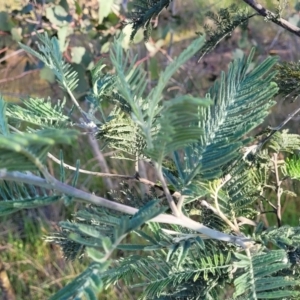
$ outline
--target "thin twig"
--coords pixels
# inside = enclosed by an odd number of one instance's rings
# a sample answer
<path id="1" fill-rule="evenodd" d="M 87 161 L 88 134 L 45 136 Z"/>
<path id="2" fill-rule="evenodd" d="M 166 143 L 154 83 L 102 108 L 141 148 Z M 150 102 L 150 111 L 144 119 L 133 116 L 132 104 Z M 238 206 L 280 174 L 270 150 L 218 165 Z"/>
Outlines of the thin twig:
<path id="1" fill-rule="evenodd" d="M 275 213 L 276 215 L 276 211 L 275 210 L 272 210 L 268 211 L 262 211 L 261 210 L 260 215 L 268 214 L 266 213 Z"/>
<path id="2" fill-rule="evenodd" d="M 271 131 L 265 138 L 256 145 L 251 146 L 247 152 L 244 156 L 244 157 L 248 155 L 250 152 L 255 153 L 259 152 L 262 148 L 271 138 L 275 133 L 279 131 L 292 119 L 293 119 L 296 114 L 300 113 L 300 107 L 293 112 L 294 113 L 289 114 L 287 118 L 279 125 L 275 127 L 269 127 L 269 128 Z"/>
<path id="3" fill-rule="evenodd" d="M 300 28 L 294 25 L 265 8 L 260 4 L 256 3 L 256 1 L 252 0 L 243 0 L 244 2 L 250 6 L 255 10 L 262 16 L 265 17 L 272 22 L 280 26 L 290 32 L 300 37 Z"/>
<path id="4" fill-rule="evenodd" d="M 298 108 L 292 113 L 288 115 L 288 116 L 279 126 L 275 127 L 270 127 L 271 130 L 275 131 L 275 132 L 280 130 L 292 119 L 293 119 L 294 116 L 300 112 L 300 107 Z"/>
<path id="5" fill-rule="evenodd" d="M 96 139 L 90 134 L 88 134 L 88 138 L 89 144 L 90 144 L 95 157 L 96 157 L 101 170 L 105 172 L 106 173 L 110 173 L 108 165 L 107 165 L 105 157 L 104 157 L 102 152 L 99 147 L 99 145 Z M 107 177 L 103 179 L 108 188 L 108 189 L 112 190 L 114 189 L 114 185 L 111 179 Z"/>
<path id="6" fill-rule="evenodd" d="M 8 47 L 5 47 L 0 50 L 0 54 L 2 54 L 2 53 L 7 51 L 8 49 Z"/>
<path id="7" fill-rule="evenodd" d="M 173 236 L 177 236 L 173 238 L 173 242 L 175 243 L 179 243 L 180 241 L 190 239 L 190 238 L 201 237 L 201 239 L 211 239 L 211 238 L 205 235 L 197 233 L 198 234 L 184 233 L 167 229 L 163 228 L 162 227 L 162 231 L 167 234 Z"/>
<path id="8" fill-rule="evenodd" d="M 262 221 L 267 229 L 269 227 L 269 223 L 267 218 L 264 212 L 264 207 L 262 201 L 259 201 L 258 204 L 258 209 L 260 214 L 258 216 L 258 221 L 261 220 L 262 220 Z"/>
<path id="9" fill-rule="evenodd" d="M 162 167 L 156 164 L 155 165 L 158 177 L 162 185 L 163 190 L 167 199 L 169 205 L 171 209 L 174 216 L 179 217 L 182 215 L 182 212 L 178 209 L 172 196 L 168 188 L 164 177 L 162 171 Z"/>
<path id="10" fill-rule="evenodd" d="M 272 207 L 275 212 L 276 212 L 277 208 L 276 207 L 271 201 L 266 199 L 266 200 L 271 207 Z"/>
<path id="11" fill-rule="evenodd" d="M 67 85 L 68 84 L 64 83 L 65 88 L 71 99 L 73 103 L 80 112 L 83 118 L 86 123 L 90 123 L 91 122 L 84 111 L 79 104 L 77 100 L 74 95 L 70 89 Z"/>
<path id="12" fill-rule="evenodd" d="M 277 42 L 280 36 L 284 31 L 284 29 L 282 28 L 280 28 L 277 33 L 275 37 L 274 37 L 272 42 L 271 43 L 268 48 L 268 52 L 272 49 Z"/>
<path id="13" fill-rule="evenodd" d="M 163 191 L 163 187 L 159 185 L 154 182 L 147 179 L 141 177 L 136 174 L 133 176 L 129 175 L 115 174 L 109 173 L 95 172 L 79 168 L 78 171 L 80 173 L 86 174 L 99 177 L 104 177 L 118 179 L 135 181 L 140 183 L 154 187 L 162 191 Z M 48 153 L 48 158 L 49 158 L 58 164 L 62 164 L 60 160 L 50 153 Z M 68 164 L 64 163 L 63 162 L 63 166 L 67 169 L 71 170 L 76 171 L 76 167 L 74 167 Z M 180 199 L 181 198 L 181 194 L 180 193 L 176 191 L 172 191 L 172 196 L 176 198 L 176 199 Z"/>
<path id="14" fill-rule="evenodd" d="M 162 190 L 162 187 L 151 181 L 145 178 L 127 175 L 115 174 L 109 173 L 95 172 L 79 168 L 78 171 L 80 173 L 86 174 L 99 177 L 103 177 L 110 178 L 126 180 L 130 180 L 142 183 L 159 189 Z M 48 153 L 48 158 L 61 165 L 61 161 L 50 153 Z M 71 170 L 76 171 L 76 167 L 74 167 L 68 164 L 64 163 L 63 162 L 63 166 L 67 169 Z"/>
<path id="15" fill-rule="evenodd" d="M 278 227 L 281 227 L 282 223 L 281 208 L 281 199 L 282 191 L 281 184 L 282 182 L 279 178 L 278 166 L 277 164 L 278 158 L 278 154 L 276 153 L 274 153 L 272 161 L 273 161 L 275 171 L 276 183 L 276 188 L 277 204 L 276 211 L 277 221 Z"/>

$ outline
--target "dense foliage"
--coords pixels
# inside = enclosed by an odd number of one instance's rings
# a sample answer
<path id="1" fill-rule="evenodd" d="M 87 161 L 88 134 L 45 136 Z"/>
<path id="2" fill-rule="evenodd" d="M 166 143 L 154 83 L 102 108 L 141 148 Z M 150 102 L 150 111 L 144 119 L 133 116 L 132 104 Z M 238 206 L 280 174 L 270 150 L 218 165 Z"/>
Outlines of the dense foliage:
<path id="1" fill-rule="evenodd" d="M 274 99 L 277 94 L 289 95 L 297 93 L 299 64 L 277 65 L 277 57 L 270 57 L 259 63 L 254 60 L 254 49 L 247 55 L 232 61 L 228 68 L 212 86 L 203 98 L 179 93 L 171 99 L 166 100 L 165 91 L 172 77 L 192 57 L 202 57 L 238 26 L 255 16 L 233 6 L 209 17 L 215 21 L 216 29 L 206 27 L 206 34 L 199 34 L 181 54 L 168 65 L 149 92 L 147 88 L 147 75 L 140 63 L 122 48 L 122 34 L 111 45 L 109 58 L 114 70 L 108 72 L 102 59 L 91 71 L 92 87 L 83 106 L 73 94 L 79 82 L 78 74 L 63 58 L 60 42 L 56 37 L 49 38 L 48 34 L 37 34 L 39 42 L 36 50 L 21 43 L 23 49 L 38 59 L 53 72 L 60 86 L 69 95 L 67 100 L 55 102 L 49 99 L 30 98 L 19 104 L 8 104 L 1 96 L 0 104 L 0 215 L 8 215 L 20 210 L 42 206 L 63 200 L 66 205 L 76 201 L 88 204 L 84 208 L 75 212 L 73 220 L 60 222 L 60 230 L 48 236 L 47 241 L 60 245 L 66 259 L 74 260 L 86 255 L 92 260 L 91 266 L 50 299 L 96 299 L 98 292 L 120 280 L 140 291 L 140 299 L 221 299 L 227 297 L 235 299 L 299 299 L 299 263 L 300 251 L 299 228 L 282 223 L 282 194 L 291 192 L 285 183 L 292 180 L 296 183 L 300 176 L 299 152 L 300 136 L 281 129 L 293 117 L 292 113 L 279 127 L 269 128 L 253 137 L 252 130 L 262 124 L 275 103 Z M 101 174 L 81 169 L 79 160 L 74 162 L 72 181 L 67 183 L 65 173 L 71 167 L 64 162 L 64 150 L 57 159 L 50 151 L 56 147 L 63 149 L 75 143 L 84 134 L 97 139 L 119 159 L 132 161 L 136 164 L 131 176 L 116 174 Z M 77 188 L 78 176 L 84 173 L 99 176 L 117 178 L 147 186 L 147 192 L 143 194 L 127 183 L 120 184 L 118 191 L 112 190 L 109 197 Z M 132 39 L 140 27 L 144 29 L 145 39 L 149 38 L 152 21 L 171 1 L 140 1 L 136 2 L 129 23 L 133 24 Z M 140 176 L 138 161 L 146 161 L 155 173 L 157 182 Z M 276 226 L 268 227 L 259 218 L 269 212 L 276 216 Z M 55 177 L 50 173 L 46 162 L 48 158 L 59 162 L 59 168 Z M 112 260 L 112 253 L 118 249 L 124 251 L 125 257 Z M 131 243 L 125 238 L 129 235 L 139 237 L 139 244 Z M 276 18 L 271 14 L 269 19 L 280 25 L 280 13 Z M 72 108 L 68 110 L 67 101 L 72 102 Z"/>

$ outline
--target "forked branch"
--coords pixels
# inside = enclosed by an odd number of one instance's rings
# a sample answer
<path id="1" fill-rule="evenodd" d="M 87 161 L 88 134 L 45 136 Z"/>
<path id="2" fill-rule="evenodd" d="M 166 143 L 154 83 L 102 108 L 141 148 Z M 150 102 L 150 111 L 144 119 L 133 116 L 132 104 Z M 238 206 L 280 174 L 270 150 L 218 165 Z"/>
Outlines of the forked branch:
<path id="1" fill-rule="evenodd" d="M 42 187 L 50 190 L 54 190 L 59 193 L 68 195 L 73 197 L 80 201 L 91 204 L 132 215 L 136 213 L 139 209 L 125 205 L 97 196 L 75 188 L 69 185 L 63 183 L 57 180 L 53 176 L 51 185 L 44 179 L 33 174 L 29 173 L 27 174 L 15 171 L 13 172 L 8 172 L 2 169 L 0 172 L 0 180 L 12 181 Z M 167 214 L 161 214 L 150 221 L 154 222 L 178 225 L 188 228 L 205 235 L 212 239 L 226 242 L 238 245 L 244 248 L 250 247 L 249 246 L 250 239 L 240 236 L 234 236 L 209 228 L 187 217 L 182 214 L 178 217 Z"/>

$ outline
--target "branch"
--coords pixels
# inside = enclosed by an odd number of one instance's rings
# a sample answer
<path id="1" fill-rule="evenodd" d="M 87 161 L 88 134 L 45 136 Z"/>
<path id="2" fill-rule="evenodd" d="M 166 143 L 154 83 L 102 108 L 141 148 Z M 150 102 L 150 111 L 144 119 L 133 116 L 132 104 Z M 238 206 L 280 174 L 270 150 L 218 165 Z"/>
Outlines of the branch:
<path id="1" fill-rule="evenodd" d="M 265 8 L 260 4 L 257 3 L 253 0 L 243 0 L 244 2 L 250 6 L 255 10 L 262 16 L 266 17 L 269 20 L 285 29 L 294 34 L 300 37 L 300 28 L 283 19 L 279 17 L 274 13 L 270 11 Z"/>
<path id="2" fill-rule="evenodd" d="M 98 196 L 86 192 L 65 184 L 53 178 L 51 184 L 44 179 L 34 175 L 31 172 L 23 173 L 15 171 L 13 172 L 7 172 L 4 168 L 0 172 L 0 180 L 11 181 L 33 185 L 41 187 L 74 197 L 79 201 L 103 207 L 128 214 L 133 215 L 138 212 L 138 209 L 133 207 L 114 202 Z M 187 217 L 182 214 L 178 217 L 166 214 L 160 214 L 160 215 L 152 219 L 151 222 L 179 225 L 203 234 L 213 239 L 238 245 L 244 248 L 247 248 L 251 246 L 251 240 L 242 236 L 233 236 L 207 227 Z"/>

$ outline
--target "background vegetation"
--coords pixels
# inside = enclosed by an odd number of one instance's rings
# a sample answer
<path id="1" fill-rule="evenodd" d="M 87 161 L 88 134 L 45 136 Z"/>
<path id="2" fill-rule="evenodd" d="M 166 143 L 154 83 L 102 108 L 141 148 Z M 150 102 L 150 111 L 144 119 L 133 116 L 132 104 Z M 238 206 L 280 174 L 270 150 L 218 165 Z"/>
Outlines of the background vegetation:
<path id="1" fill-rule="evenodd" d="M 89 71 L 99 59 L 106 59 L 112 38 L 121 31 L 121 22 L 126 19 L 128 1 L 92 0 L 31 1 L 9 0 L 0 2 L 0 91 L 6 100 L 15 101 L 27 95 L 60 99 L 65 97 L 55 82 L 53 73 L 19 48 L 17 42 L 33 46 L 36 41 L 35 32 L 48 32 L 50 36 L 57 36 L 66 59 L 80 75 L 80 83 L 76 91 L 77 99 L 84 100 L 91 85 Z M 0 217 L 0 266 L 7 271 L 0 272 L 2 280 L 7 275 L 14 290 L 16 299 L 46 299 L 73 278 L 86 267 L 85 262 L 66 262 L 55 245 L 45 243 L 42 239 L 43 235 L 53 230 L 58 221 L 68 219 L 77 207 L 54 204 L 45 208 L 25 211 L 15 214 L 13 218 Z M 168 90 L 170 97 L 178 91 L 198 95 L 204 95 L 207 89 L 218 76 L 221 70 L 225 70 L 232 59 L 250 51 L 253 46 L 257 46 L 256 61 L 262 61 L 267 55 L 278 55 L 285 61 L 299 61 L 299 39 L 273 24 L 265 25 L 265 20 L 250 21 L 246 30 L 237 29 L 231 38 L 222 42 L 198 64 L 196 60 L 188 62 L 184 67 L 184 76 L 179 74 L 173 78 L 172 86 Z M 142 31 L 138 33 L 133 44 L 129 43 L 130 27 L 126 27 L 124 31 L 126 36 L 123 45 L 125 49 L 132 49 L 133 54 L 138 53 L 139 63 L 144 65 L 144 69 L 148 72 L 148 80 L 149 90 L 155 83 L 161 70 L 188 45 L 198 31 L 203 31 L 203 24 L 210 21 L 205 15 L 208 10 L 216 11 L 221 7 L 226 7 L 236 1 L 226 1 L 176 0 L 171 7 L 160 15 L 157 21 L 160 25 L 153 32 L 148 42 L 144 44 Z M 74 145 L 65 160 L 67 162 L 83 156 L 82 167 L 90 170 L 128 174 L 131 164 L 109 159 L 87 138 L 85 142 Z M 286 193 L 283 210 L 283 224 L 288 219 L 291 226 L 300 222 L 293 213 L 300 210 L 299 198 Z M 279 124 L 296 105 L 287 101 L 280 101 L 267 121 L 270 126 Z M 80 189 L 108 191 L 115 188 L 114 183 L 108 179 L 87 179 L 80 181 Z M 123 286 L 108 290 L 103 299 L 136 299 L 136 295 Z M 295 24 L 300 20 L 298 1 L 289 1 L 289 5 L 284 11 L 284 18 Z M 295 119 L 288 124 L 292 132 L 300 133 Z M 279 1 L 261 1 L 267 7 L 272 9 Z M 271 224 L 276 222 L 272 215 L 264 218 L 263 222 Z M 54 171 L 57 165 L 49 159 L 49 169 Z M 145 164 L 141 169 L 145 174 L 148 170 Z M 122 256 L 120 251 L 115 255 Z"/>

